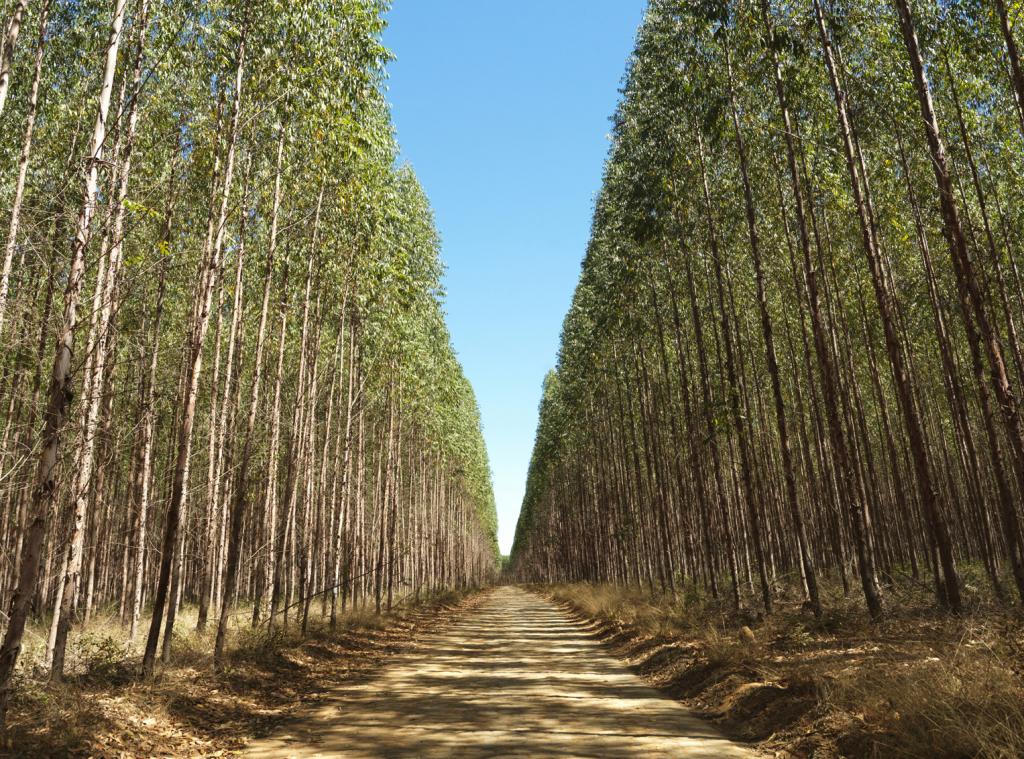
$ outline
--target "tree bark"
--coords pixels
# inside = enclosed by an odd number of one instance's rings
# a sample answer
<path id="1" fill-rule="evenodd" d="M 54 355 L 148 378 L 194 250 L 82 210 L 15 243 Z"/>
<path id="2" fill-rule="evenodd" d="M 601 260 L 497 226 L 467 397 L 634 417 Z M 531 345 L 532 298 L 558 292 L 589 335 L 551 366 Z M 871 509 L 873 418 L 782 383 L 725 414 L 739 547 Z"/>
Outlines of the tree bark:
<path id="1" fill-rule="evenodd" d="M 771 25 L 766 2 L 762 0 L 761 7 L 766 36 L 765 48 L 770 52 L 772 72 L 779 110 L 782 118 L 791 190 L 793 195 L 799 242 L 803 265 L 815 354 L 819 363 L 820 383 L 824 399 L 829 438 L 836 462 L 841 488 L 849 502 L 850 521 L 852 525 L 862 588 L 871 619 L 878 621 L 883 615 L 881 592 L 878 583 L 865 503 L 859 495 L 846 438 L 840 415 L 841 406 L 837 372 L 829 347 L 829 338 L 822 317 L 817 275 L 811 253 L 811 246 L 802 185 L 798 168 L 794 134 L 774 31 Z"/>
<path id="2" fill-rule="evenodd" d="M 238 139 L 245 60 L 246 30 L 244 26 L 238 48 L 234 85 L 234 95 L 219 216 L 212 218 L 204 253 L 193 319 L 188 339 L 185 390 L 181 403 L 182 413 L 177 435 L 177 451 L 171 490 L 171 499 L 168 505 L 158 581 L 153 603 L 153 614 L 143 660 L 143 676 L 148 678 L 153 674 L 162 618 L 169 588 L 172 563 L 177 539 L 178 524 L 187 485 L 187 473 L 202 360 L 202 351 L 208 329 L 214 287 L 221 265 L 221 257 L 233 174 L 236 145 Z M 173 629 L 171 623 L 163 634 L 170 640 Z"/>
<path id="3" fill-rule="evenodd" d="M 65 303 L 50 381 L 31 507 L 31 515 L 22 549 L 18 584 L 11 602 L 8 625 L 0 651 L 0 727 L 4 724 L 11 682 L 20 649 L 31 598 L 37 578 L 47 515 L 56 493 L 54 474 L 57 464 L 60 433 L 64 425 L 65 415 L 73 393 L 71 360 L 85 266 L 85 252 L 89 241 L 98 188 L 99 168 L 102 158 L 109 110 L 127 0 L 117 0 L 113 13 L 89 156 L 84 172 L 82 201 L 79 210 L 67 284 L 65 290 Z"/>
<path id="4" fill-rule="evenodd" d="M 13 60 L 17 39 L 19 35 L 21 24 L 27 5 L 27 0 L 16 0 L 16 4 L 11 18 L 7 26 L 0 50 L 0 114 L 2 114 L 8 95 L 13 64 Z"/>
<path id="5" fill-rule="evenodd" d="M 1019 406 L 1007 372 L 1001 344 L 995 330 L 986 313 L 985 301 L 968 250 L 958 207 L 956 201 L 947 157 L 931 95 L 931 88 L 926 74 L 911 10 L 907 0 L 893 0 L 898 15 L 900 29 L 908 56 L 913 82 L 917 95 L 943 220 L 943 229 L 947 242 L 965 317 L 973 317 L 986 351 L 989 365 L 990 381 L 1001 411 L 1007 438 L 1010 444 L 1013 467 L 1020 488 L 1024 489 L 1024 435 L 1019 414 Z"/>
<path id="6" fill-rule="evenodd" d="M 28 103 L 28 112 L 18 167 L 18 173 L 10 211 L 11 216 L 0 275 L 0 336 L 3 330 L 13 260 L 16 249 L 29 162 L 32 146 L 38 107 L 39 94 L 46 39 L 48 17 L 51 0 L 44 0 L 40 13 L 39 32 L 35 58 L 33 78 Z"/>

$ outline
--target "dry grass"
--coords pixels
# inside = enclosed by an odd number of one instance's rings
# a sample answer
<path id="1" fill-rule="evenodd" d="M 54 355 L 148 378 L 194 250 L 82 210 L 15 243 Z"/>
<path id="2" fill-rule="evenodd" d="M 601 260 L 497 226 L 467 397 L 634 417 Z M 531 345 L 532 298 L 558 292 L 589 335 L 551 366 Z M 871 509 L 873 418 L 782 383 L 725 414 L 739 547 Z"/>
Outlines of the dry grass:
<path id="1" fill-rule="evenodd" d="M 801 608 L 798 598 L 784 599 L 775 614 L 765 619 L 750 613 L 732 613 L 717 602 L 693 593 L 676 598 L 656 595 L 630 587 L 578 584 L 541 589 L 597 625 L 598 634 L 645 677 L 718 723 L 726 732 L 784 756 L 937 759 L 980 757 L 1007 759 L 1024 756 L 1024 627 L 1020 619 L 988 602 L 976 601 L 969 616 L 957 618 L 935 612 L 926 590 L 908 586 L 891 587 L 890 617 L 879 626 L 868 623 L 857 599 L 844 598 L 838 588 L 827 587 L 826 613 L 820 621 Z"/>
<path id="2" fill-rule="evenodd" d="M 994 623 L 968 619 L 959 641 L 932 646 L 932 654 L 858 670 L 844 671 L 827 683 L 823 694 L 828 703 L 839 710 L 858 715 L 866 725 L 874 727 L 870 756 L 884 757 L 995 757 L 1006 759 L 1024 756 L 1024 683 L 1021 676 L 1021 660 L 1010 655 L 1013 634 L 1020 638 L 1020 629 L 999 631 Z"/>
<path id="3" fill-rule="evenodd" d="M 304 637 L 294 623 L 287 629 L 251 630 L 247 610 L 240 610 L 229 641 L 227 665 L 216 671 L 212 661 L 214 629 L 195 633 L 196 610 L 185 607 L 177 618 L 171 663 L 161 668 L 152 682 L 139 682 L 142 641 L 130 646 L 115 615 L 99 615 L 69 640 L 67 678 L 57 685 L 46 682 L 42 658 L 45 648 L 46 620 L 33 627 L 20 665 L 0 755 L 18 757 L 65 756 L 113 757 L 212 756 L 240 751 L 250 739 L 270 733 L 301 703 L 314 699 L 339 682 L 372 676 L 380 665 L 420 633 L 443 623 L 450 613 L 477 600 L 457 594 L 443 594 L 380 616 L 364 610 L 345 613 L 335 630 L 311 611 L 310 628 Z"/>

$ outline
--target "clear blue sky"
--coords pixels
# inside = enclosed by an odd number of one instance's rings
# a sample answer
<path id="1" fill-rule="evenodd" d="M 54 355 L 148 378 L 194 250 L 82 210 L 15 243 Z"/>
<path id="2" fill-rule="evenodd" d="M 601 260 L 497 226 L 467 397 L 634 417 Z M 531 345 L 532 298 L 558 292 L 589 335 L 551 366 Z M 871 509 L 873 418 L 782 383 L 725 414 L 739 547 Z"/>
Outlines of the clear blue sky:
<path id="1" fill-rule="evenodd" d="M 398 58 L 390 65 L 389 94 L 403 159 L 413 166 L 431 200 L 443 242 L 448 321 L 456 350 L 479 400 L 494 480 L 502 552 L 509 552 L 519 511 L 534 437 L 543 375 L 555 364 L 562 321 L 575 287 L 589 232 L 592 209 L 608 147 L 609 121 L 619 97 L 618 89 L 647 0 L 394 0 L 383 41 Z"/>

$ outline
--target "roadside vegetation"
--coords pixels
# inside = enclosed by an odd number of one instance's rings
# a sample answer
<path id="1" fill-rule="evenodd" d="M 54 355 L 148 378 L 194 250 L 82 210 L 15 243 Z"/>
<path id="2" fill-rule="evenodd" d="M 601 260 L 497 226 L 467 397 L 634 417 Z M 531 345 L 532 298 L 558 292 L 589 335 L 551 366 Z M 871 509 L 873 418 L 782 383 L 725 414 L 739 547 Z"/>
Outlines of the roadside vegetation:
<path id="1" fill-rule="evenodd" d="M 507 576 L 546 588 L 594 623 L 643 672 L 741 737 L 802 757 L 1014 757 L 1024 755 L 1024 666 L 1021 615 L 1024 608 L 1024 345 L 1019 334 L 1024 313 L 1024 75 L 1020 60 L 1020 4 L 992 1 L 887 0 L 651 0 L 628 65 L 579 282 L 564 323 L 557 367 L 545 378 L 535 445 Z"/>
<path id="2" fill-rule="evenodd" d="M 1024 121 L 1019 6 L 993 1 L 651 0 L 628 67 L 579 283 L 564 323 L 557 367 L 545 379 L 535 446 L 508 572 L 518 582 L 573 585 L 567 597 L 590 616 L 620 624 L 673 664 L 650 665 L 683 694 L 763 743 L 791 722 L 808 736 L 783 742 L 804 757 L 818 735 L 832 741 L 821 756 L 1020 756 L 1024 745 L 1020 619 L 1024 603 L 1024 419 L 1024 349 L 1019 332 L 1024 310 Z"/>
<path id="3" fill-rule="evenodd" d="M 900 609 L 880 625 L 867 622 L 858 605 L 837 587 L 823 588 L 829 611 L 817 620 L 794 598 L 781 597 L 776 612 L 769 617 L 739 614 L 697 592 L 677 598 L 630 587 L 582 584 L 542 586 L 537 589 L 583 619 L 616 654 L 626 659 L 643 677 L 710 720 L 730 736 L 753 744 L 777 757 L 855 757 L 925 759 L 985 758 L 1010 759 L 1024 755 L 1024 626 L 1020 619 L 991 607 L 959 618 L 935 612 L 926 590 L 908 583 L 888 590 L 901 598 Z"/>
<path id="4" fill-rule="evenodd" d="M 449 591 L 396 605 L 391 612 L 375 613 L 372 608 L 347 611 L 333 627 L 327 618 L 317 616 L 304 633 L 297 627 L 276 630 L 241 628 L 229 638 L 223 665 L 216 667 L 212 656 L 215 631 L 196 632 L 194 624 L 199 608 L 190 604 L 181 608 L 182 632 L 175 636 L 175 659 L 152 681 L 140 682 L 137 677 L 143 652 L 141 645 L 126 641 L 124 629 L 115 615 L 98 614 L 69 640 L 66 677 L 59 683 L 49 683 L 30 674 L 45 671 L 45 646 L 30 643 L 45 633 L 45 619 L 29 630 L 27 648 L 23 655 L 26 675 L 17 679 L 1 754 L 16 757 L 64 756 L 69 755 L 124 759 L 163 756 L 187 757 L 214 756 L 239 752 L 250 741 L 282 728 L 298 709 L 323 697 L 330 689 L 371 677 L 394 655 L 419 636 L 444 624 L 450 615 L 471 609 L 483 597 L 473 593 Z"/>

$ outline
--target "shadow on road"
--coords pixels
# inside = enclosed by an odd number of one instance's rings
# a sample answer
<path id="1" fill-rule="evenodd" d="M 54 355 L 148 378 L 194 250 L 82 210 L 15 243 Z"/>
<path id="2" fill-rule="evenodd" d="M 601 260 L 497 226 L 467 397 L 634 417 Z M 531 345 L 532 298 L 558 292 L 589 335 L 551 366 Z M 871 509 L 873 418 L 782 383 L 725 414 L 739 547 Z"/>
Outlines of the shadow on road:
<path id="1" fill-rule="evenodd" d="M 562 612 L 540 598 L 514 588 L 500 588 L 487 602 L 440 633 L 425 638 L 371 682 L 338 688 L 324 704 L 298 718 L 286 733 L 252 746 L 245 755 L 257 757 L 448 757 L 528 756 L 533 757 L 678 757 L 689 759 L 751 757 L 755 754 L 729 741 L 679 705 L 649 687 L 601 649 L 594 633 L 570 621 Z"/>

